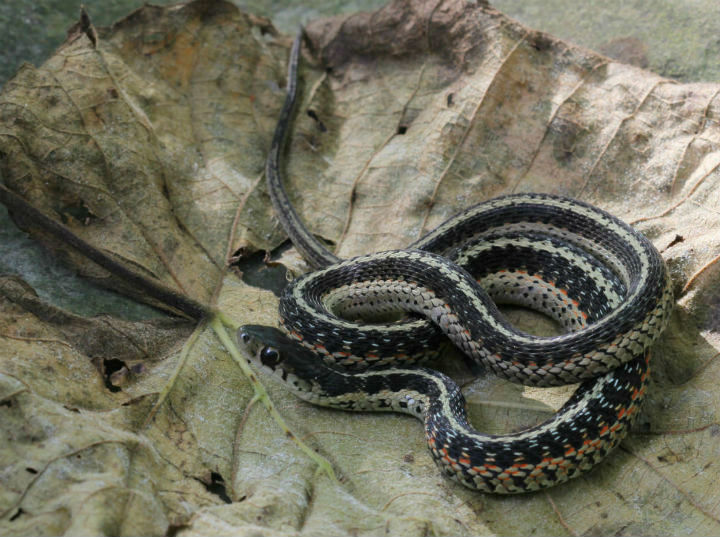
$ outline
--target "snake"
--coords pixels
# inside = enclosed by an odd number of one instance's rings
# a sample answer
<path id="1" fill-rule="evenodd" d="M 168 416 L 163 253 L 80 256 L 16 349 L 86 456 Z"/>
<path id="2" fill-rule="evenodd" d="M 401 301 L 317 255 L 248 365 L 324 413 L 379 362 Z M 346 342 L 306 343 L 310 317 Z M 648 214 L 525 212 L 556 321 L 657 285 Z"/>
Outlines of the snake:
<path id="1" fill-rule="evenodd" d="M 286 97 L 267 158 L 266 177 L 275 213 L 293 243 L 314 270 L 291 281 L 280 297 L 281 328 L 250 324 L 239 327 L 236 338 L 257 366 L 274 376 L 298 397 L 316 405 L 351 411 L 389 411 L 409 414 L 423 421 L 430 454 L 445 475 L 467 487 L 487 493 L 510 494 L 537 491 L 582 475 L 604 459 L 627 434 L 645 397 L 650 371 L 650 348 L 668 324 L 674 302 L 670 274 L 659 252 L 645 236 L 604 210 L 571 198 L 543 193 L 512 194 L 490 199 L 461 211 L 406 248 L 340 259 L 306 228 L 282 186 L 282 152 L 295 106 L 302 31 L 293 43 L 289 58 Z M 507 380 L 529 386 L 580 385 L 558 412 L 541 424 L 516 432 L 498 435 L 480 433 L 469 423 L 463 394 L 452 378 L 422 365 L 440 354 L 448 340 L 476 363 Z M 517 305 L 544 313 L 564 328 L 563 334 L 543 338 L 515 328 L 498 309 L 499 304 Z"/>

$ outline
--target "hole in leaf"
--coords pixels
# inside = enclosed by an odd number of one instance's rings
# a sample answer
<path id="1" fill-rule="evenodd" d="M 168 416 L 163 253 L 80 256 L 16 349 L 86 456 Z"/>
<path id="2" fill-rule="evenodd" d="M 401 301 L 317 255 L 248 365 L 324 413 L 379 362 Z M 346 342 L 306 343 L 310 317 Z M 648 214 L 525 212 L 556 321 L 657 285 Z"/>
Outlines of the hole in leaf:
<path id="1" fill-rule="evenodd" d="M 287 284 L 286 269 L 281 263 L 269 262 L 270 255 L 263 251 L 259 251 L 252 254 L 245 254 L 240 260 L 232 265 L 240 271 L 242 280 L 246 283 L 255 287 L 259 287 L 271 291 L 278 297 Z M 284 252 L 290 248 L 291 244 L 286 242 L 273 252 L 278 253 Z"/>
<path id="2" fill-rule="evenodd" d="M 666 248 L 667 249 L 677 244 L 684 242 L 684 237 L 678 234 L 677 233 L 671 242 L 670 242 Z"/>
<path id="3" fill-rule="evenodd" d="M 116 372 L 122 370 L 120 369 L 126 368 L 126 364 L 122 361 L 117 359 L 103 359 L 104 379 L 105 384 L 108 390 L 114 393 L 121 391 L 121 388 L 112 384 L 111 379 L 112 375 Z"/>
<path id="4" fill-rule="evenodd" d="M 224 503 L 232 503 L 232 501 L 228 495 L 225 485 L 224 480 L 220 474 L 216 472 L 211 472 L 210 477 L 210 483 L 206 483 L 203 479 L 198 479 L 205 487 L 207 491 L 219 497 Z"/>
<path id="5" fill-rule="evenodd" d="M 64 223 L 67 223 L 75 221 L 88 226 L 96 217 L 82 200 L 81 201 L 76 204 L 63 206 L 59 211 Z"/>
<path id="6" fill-rule="evenodd" d="M 188 524 L 170 524 L 167 529 L 166 532 L 166 537 L 175 537 L 181 530 L 186 529 L 190 527 Z"/>
<path id="7" fill-rule="evenodd" d="M 327 128 L 324 124 L 320 119 L 315 111 L 311 109 L 307 109 L 307 115 L 315 121 L 318 128 L 321 132 L 326 132 Z"/>

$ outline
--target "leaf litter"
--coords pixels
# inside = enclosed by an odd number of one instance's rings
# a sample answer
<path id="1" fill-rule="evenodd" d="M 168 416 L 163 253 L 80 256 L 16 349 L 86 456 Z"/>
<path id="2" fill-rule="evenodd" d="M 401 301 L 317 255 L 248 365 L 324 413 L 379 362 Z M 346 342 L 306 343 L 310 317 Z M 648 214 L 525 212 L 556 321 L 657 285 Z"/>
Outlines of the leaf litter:
<path id="1" fill-rule="evenodd" d="M 717 84 L 679 84 L 534 31 L 481 3 L 417 0 L 392 3 L 378 11 L 311 21 L 301 69 L 302 100 L 287 153 L 286 181 L 293 201 L 311 230 L 332 243 L 342 257 L 406 245 L 465 206 L 508 192 L 539 191 L 567 195 L 593 203 L 635 224 L 661 249 L 675 280 L 678 305 L 668 330 L 654 351 L 653 382 L 643 416 L 621 448 L 587 476 L 540 494 L 500 498 L 475 493 L 443 479 L 428 456 L 419 423 L 405 416 L 339 413 L 306 405 L 266 378 L 266 386 L 279 411 L 303 440 L 332 462 L 341 483 L 317 475 L 315 463 L 301 453 L 263 409 L 251 407 L 254 392 L 207 325 L 178 318 L 131 323 L 108 315 L 84 319 L 42 302 L 28 285 L 11 276 L 0 279 L 0 414 L 0 532 L 7 534 L 427 534 L 623 534 L 717 533 L 720 520 L 717 474 L 719 315 L 718 92 Z M 277 300 L 271 292 L 244 283 L 227 259 L 277 247 L 286 239 L 274 220 L 264 185 L 263 163 L 282 100 L 289 38 L 278 34 L 269 21 L 242 13 L 228 2 L 204 0 L 168 7 L 145 6 L 105 30 L 83 21 L 41 68 L 25 64 L 0 94 L 0 168 L 5 186 L 96 249 L 196 303 L 220 309 L 237 322 L 277 324 Z M 558 404 L 558 397 L 483 379 L 465 380 L 473 423 L 487 432 L 512 431 L 544 419 Z M 148 297 L 17 211 L 12 216 L 27 231 L 86 278 L 146 302 Z M 542 331 L 538 318 L 518 313 L 518 322 Z M 302 263 L 286 255 L 290 268 L 302 271 Z"/>

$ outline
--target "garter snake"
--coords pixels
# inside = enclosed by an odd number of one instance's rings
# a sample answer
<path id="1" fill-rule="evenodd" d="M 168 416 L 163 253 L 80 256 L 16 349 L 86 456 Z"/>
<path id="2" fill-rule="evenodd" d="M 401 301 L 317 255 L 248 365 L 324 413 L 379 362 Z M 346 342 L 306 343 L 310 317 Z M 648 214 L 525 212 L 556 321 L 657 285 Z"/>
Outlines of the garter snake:
<path id="1" fill-rule="evenodd" d="M 529 492 L 560 483 L 589 470 L 624 438 L 643 398 L 649 374 L 649 348 L 666 326 L 673 304 L 670 276 L 660 255 L 648 239 L 612 215 L 580 201 L 546 194 L 516 194 L 496 198 L 466 209 L 403 250 L 386 251 L 341 261 L 307 230 L 284 192 L 280 176 L 280 156 L 295 100 L 298 61 L 301 38 L 297 36 L 290 55 L 286 100 L 276 129 L 266 169 L 274 210 L 293 243 L 316 271 L 299 277 L 287 286 L 279 302 L 283 330 L 256 325 L 242 326 L 237 337 L 261 366 L 283 381 L 296 395 L 312 403 L 347 410 L 384 410 L 409 413 L 423 420 L 430 452 L 444 473 L 468 487 L 495 493 Z M 583 382 L 558 413 L 544 423 L 518 433 L 497 436 L 479 433 L 467 422 L 464 399 L 457 385 L 441 373 L 413 365 L 433 354 L 444 335 L 469 356 L 510 381 L 539 386 Z M 567 333 L 552 337 L 537 337 L 515 329 L 497 309 L 496 303 L 518 304 L 545 313 L 565 327 Z M 408 320 L 367 323 L 362 319 L 375 319 L 401 312 L 416 315 Z"/>

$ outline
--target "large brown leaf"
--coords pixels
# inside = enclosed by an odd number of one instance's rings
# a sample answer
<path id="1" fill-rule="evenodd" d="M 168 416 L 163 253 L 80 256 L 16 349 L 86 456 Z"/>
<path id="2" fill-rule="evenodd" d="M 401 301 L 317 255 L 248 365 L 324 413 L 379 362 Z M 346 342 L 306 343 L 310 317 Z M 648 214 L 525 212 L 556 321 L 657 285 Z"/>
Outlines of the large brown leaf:
<path id="1" fill-rule="evenodd" d="M 718 84 L 678 84 L 527 29 L 488 7 L 462 1 L 398 1 L 377 12 L 312 22 L 302 68 L 303 96 L 288 152 L 287 183 L 294 202 L 312 231 L 335 243 L 341 257 L 406 245 L 461 208 L 499 194 L 522 191 L 552 192 L 584 199 L 637 224 L 665 255 L 675 280 L 679 307 L 654 354 L 654 379 L 643 418 L 618 451 L 588 476 L 539 494 L 501 499 L 467 490 L 441 477 L 428 455 L 419 423 L 406 416 L 340 413 L 305 405 L 268 379 L 270 394 L 296 432 L 330 459 L 343 479 L 339 485 L 315 474 L 315 465 L 294 447 L 262 409 L 249 406 L 253 392 L 208 328 L 182 322 L 126 323 L 110 317 L 82 319 L 42 303 L 23 283 L 11 277 L 1 281 L 0 340 L 0 468 L 0 532 L 15 534 L 54 533 L 176 534 L 609 534 L 718 533 L 720 526 L 717 459 L 718 409 L 718 252 Z M 282 98 L 288 39 L 276 35 L 269 22 L 244 15 L 227 2 L 205 0 L 167 8 L 145 7 L 105 31 L 82 24 L 42 68 L 25 65 L 0 95 L 0 153 L 5 184 L 98 249 L 194 299 L 220 308 L 240 322 L 277 323 L 273 293 L 247 285 L 225 267 L 232 253 L 272 249 L 285 238 L 273 221 L 261 169 Z M 531 390 L 481 378 L 465 387 L 474 423 L 485 432 L 510 431 L 542 420 L 563 402 L 559 391 Z M 143 295 L 16 213 L 18 222 L 88 276 L 144 299 Z M 538 329 L 534 316 L 518 319 Z"/>

